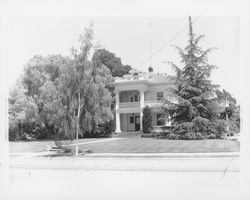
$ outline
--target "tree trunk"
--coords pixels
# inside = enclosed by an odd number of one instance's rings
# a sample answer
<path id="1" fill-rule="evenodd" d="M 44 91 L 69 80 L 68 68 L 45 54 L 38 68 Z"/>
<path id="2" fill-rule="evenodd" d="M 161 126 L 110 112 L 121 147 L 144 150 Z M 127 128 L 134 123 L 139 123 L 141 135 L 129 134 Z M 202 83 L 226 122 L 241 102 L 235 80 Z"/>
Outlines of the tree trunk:
<path id="1" fill-rule="evenodd" d="M 80 90 L 78 93 L 78 107 L 77 118 L 76 122 L 77 120 L 76 127 L 77 125 L 76 130 L 76 144 L 75 155 L 78 155 L 79 149 L 78 139 L 79 133 L 79 129 L 80 115 L 80 107 L 81 109 L 80 100 Z"/>

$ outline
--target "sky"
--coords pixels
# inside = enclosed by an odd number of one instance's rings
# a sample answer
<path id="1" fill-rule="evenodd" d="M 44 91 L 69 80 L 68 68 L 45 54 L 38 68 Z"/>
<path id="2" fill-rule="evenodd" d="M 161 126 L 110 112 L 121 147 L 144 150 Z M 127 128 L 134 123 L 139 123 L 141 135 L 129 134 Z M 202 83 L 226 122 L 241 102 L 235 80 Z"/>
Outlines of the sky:
<path id="1" fill-rule="evenodd" d="M 79 47 L 79 34 L 83 33 L 85 27 L 88 27 L 92 20 L 94 24 L 94 43 L 99 44 L 104 48 L 116 54 L 116 56 L 121 58 L 123 64 L 127 64 L 135 68 L 146 71 L 150 65 L 150 59 L 149 36 L 150 34 L 149 23 L 151 23 L 151 30 L 152 52 L 154 55 L 162 46 L 166 46 L 152 57 L 152 65 L 155 72 L 166 73 L 170 75 L 174 73 L 169 65 L 163 61 L 172 61 L 178 65 L 180 60 L 177 52 L 172 45 L 176 45 L 182 48 L 186 46 L 188 33 L 188 15 L 169 15 L 165 16 L 153 15 L 141 15 L 137 16 L 130 14 L 110 15 L 101 15 L 74 16 L 72 12 L 61 15 L 50 14 L 50 9 L 47 14 L 41 5 L 37 16 L 34 9 L 30 11 L 32 4 L 28 4 L 28 8 L 23 7 L 23 11 L 20 15 L 18 7 L 11 6 L 12 14 L 6 13 L 4 18 L 1 21 L 1 47 L 2 65 L 7 78 L 5 82 L 6 86 L 11 86 L 23 70 L 24 65 L 35 55 L 41 55 L 45 56 L 51 54 L 70 55 L 70 49 L 72 46 Z M 195 35 L 206 34 L 205 40 L 199 44 L 204 48 L 216 47 L 217 49 L 209 55 L 209 63 L 218 66 L 218 69 L 214 70 L 211 77 L 213 83 L 218 84 L 231 93 L 237 98 L 240 96 L 240 34 L 240 18 L 236 16 L 224 16 L 218 15 L 210 16 L 194 15 L 193 19 L 198 18 L 193 25 Z M 122 8 L 128 6 L 122 0 Z M 24 5 L 19 4 L 20 8 Z M 53 5 L 49 8 L 52 9 Z"/>

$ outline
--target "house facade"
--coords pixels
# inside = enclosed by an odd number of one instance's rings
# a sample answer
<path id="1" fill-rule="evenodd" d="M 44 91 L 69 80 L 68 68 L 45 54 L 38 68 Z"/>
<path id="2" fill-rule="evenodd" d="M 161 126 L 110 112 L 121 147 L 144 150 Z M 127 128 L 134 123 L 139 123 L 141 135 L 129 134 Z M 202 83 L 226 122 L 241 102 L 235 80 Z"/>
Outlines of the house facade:
<path id="1" fill-rule="evenodd" d="M 174 81 L 174 77 L 163 74 L 154 74 L 152 68 L 149 68 L 149 72 L 143 72 L 135 69 L 131 70 L 129 74 L 122 77 L 116 77 L 113 84 L 115 89 L 116 97 L 116 132 L 127 132 L 142 131 L 142 124 L 143 110 L 146 106 L 150 107 L 152 115 L 152 126 L 170 125 L 170 119 L 162 117 L 161 107 L 163 104 L 165 98 L 168 98 L 167 91 L 169 87 L 175 87 Z"/>

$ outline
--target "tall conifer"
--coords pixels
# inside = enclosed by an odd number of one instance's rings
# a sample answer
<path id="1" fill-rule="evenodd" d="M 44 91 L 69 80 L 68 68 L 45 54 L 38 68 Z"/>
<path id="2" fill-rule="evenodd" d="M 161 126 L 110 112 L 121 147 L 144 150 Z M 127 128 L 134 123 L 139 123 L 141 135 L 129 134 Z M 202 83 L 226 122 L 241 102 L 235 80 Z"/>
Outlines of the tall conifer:
<path id="1" fill-rule="evenodd" d="M 193 31 L 192 19 L 189 17 L 188 45 L 183 50 L 179 47 L 175 46 L 180 56 L 183 67 L 179 67 L 172 62 L 169 62 L 177 73 L 176 88 L 168 90 L 170 95 L 174 101 L 166 100 L 163 109 L 167 115 L 171 115 L 174 126 L 174 132 L 179 139 L 200 139 L 205 138 L 212 134 L 215 136 L 220 137 L 223 133 L 221 126 L 224 127 L 223 123 L 217 121 L 218 117 L 219 105 L 215 93 L 215 89 L 219 86 L 212 84 L 210 79 L 211 71 L 216 67 L 208 63 L 208 54 L 215 48 L 211 48 L 204 50 L 199 46 L 199 42 L 206 36 L 204 35 L 196 36 Z"/>

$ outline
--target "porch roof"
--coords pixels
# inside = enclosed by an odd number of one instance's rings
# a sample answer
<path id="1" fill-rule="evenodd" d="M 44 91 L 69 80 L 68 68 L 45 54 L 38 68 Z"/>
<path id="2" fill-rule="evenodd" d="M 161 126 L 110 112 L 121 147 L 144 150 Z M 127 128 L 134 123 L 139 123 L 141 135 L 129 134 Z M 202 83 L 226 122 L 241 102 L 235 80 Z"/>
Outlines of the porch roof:
<path id="1" fill-rule="evenodd" d="M 117 77 L 115 78 L 115 82 L 112 83 L 112 85 L 122 85 L 133 84 L 142 83 L 147 85 L 164 84 L 170 84 L 174 82 L 175 80 L 175 76 L 171 76 L 166 74 L 166 73 L 159 74 L 143 72 L 135 69 L 132 69 L 129 74 L 125 75 L 122 77 Z"/>

